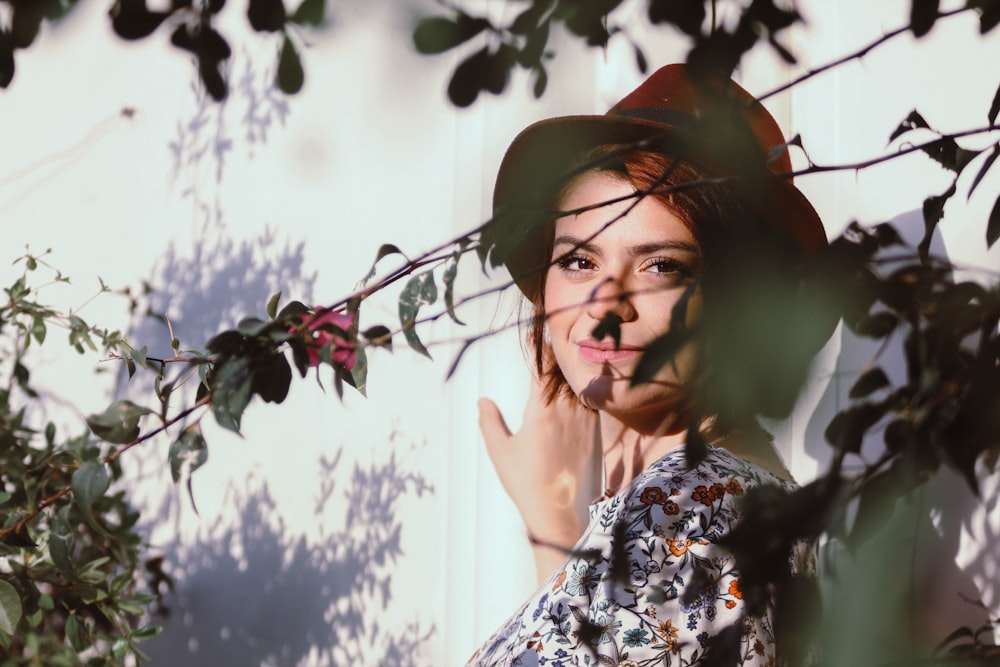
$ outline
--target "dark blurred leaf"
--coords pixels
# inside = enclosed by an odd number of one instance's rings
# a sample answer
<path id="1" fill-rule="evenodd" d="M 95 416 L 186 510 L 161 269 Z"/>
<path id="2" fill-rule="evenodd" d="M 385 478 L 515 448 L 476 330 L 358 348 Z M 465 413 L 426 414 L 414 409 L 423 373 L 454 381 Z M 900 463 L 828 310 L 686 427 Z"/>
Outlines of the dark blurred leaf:
<path id="1" fill-rule="evenodd" d="M 298 300 L 292 301 L 285 305 L 278 314 L 276 319 L 283 320 L 287 320 L 296 316 L 300 316 L 311 312 L 310 308 Z M 210 345 L 208 349 L 212 349 Z"/>
<path id="2" fill-rule="evenodd" d="M 994 144 L 992 150 L 983 163 L 970 185 L 967 197 L 969 200 L 983 178 L 993 165 L 1000 154 L 1000 143 Z"/>
<path id="3" fill-rule="evenodd" d="M 648 18 L 652 24 L 669 23 L 674 25 L 687 35 L 696 36 L 701 33 L 701 28 L 706 18 L 706 13 L 704 0 L 650 0 L 648 7 Z"/>
<path id="4" fill-rule="evenodd" d="M 644 75 L 648 74 L 648 61 L 642 49 L 638 44 L 633 44 L 637 68 L 640 73 Z"/>
<path id="5" fill-rule="evenodd" d="M 163 12 L 151 12 L 146 6 L 145 0 L 117 0 L 110 11 L 112 19 L 112 27 L 119 36 L 127 40 L 136 40 L 146 37 L 156 30 L 170 14 Z"/>
<path id="6" fill-rule="evenodd" d="M 686 343 L 692 339 L 694 331 L 680 323 L 687 322 L 687 308 L 693 290 L 687 289 L 672 309 L 671 319 L 672 325 L 669 331 L 647 344 L 637 363 L 630 381 L 630 386 L 635 386 L 653 380 L 660 370 L 673 361 L 676 355 Z"/>
<path id="7" fill-rule="evenodd" d="M 910 27 L 915 37 L 921 37 L 925 35 L 930 31 L 937 19 L 939 14 L 939 0 L 911 0 Z"/>
<path id="8" fill-rule="evenodd" d="M 0 30 L 0 87 L 7 88 L 13 78 L 15 70 L 15 64 L 13 56 L 13 45 L 7 32 Z"/>
<path id="9" fill-rule="evenodd" d="M 242 415 L 248 404 L 252 394 L 253 376 L 249 361 L 243 358 L 236 357 L 225 360 L 216 370 L 213 384 L 214 392 L 211 403 L 212 409 L 218 423 L 225 428 L 239 433 Z"/>
<path id="10" fill-rule="evenodd" d="M 378 347 L 384 347 L 391 350 L 392 345 L 391 332 L 388 327 L 381 325 L 376 325 L 362 332 L 365 339 L 372 345 Z"/>
<path id="11" fill-rule="evenodd" d="M 409 345 L 417 352 L 430 358 L 430 354 L 420 340 L 415 328 L 415 322 L 421 306 L 433 304 L 437 298 L 437 288 L 432 271 L 428 271 L 411 278 L 404 288 L 399 298 L 398 305 L 399 315 L 404 335 Z"/>
<path id="12" fill-rule="evenodd" d="M 858 507 L 853 525 L 850 530 L 849 543 L 856 549 L 886 524 L 895 508 L 897 499 L 902 491 L 897 468 L 893 467 L 870 478 L 864 484 L 860 493 Z"/>
<path id="13" fill-rule="evenodd" d="M 535 98 L 539 98 L 543 95 L 546 88 L 547 87 L 548 77 L 546 70 L 541 65 L 532 70 L 534 81 L 532 88 L 532 93 Z"/>
<path id="14" fill-rule="evenodd" d="M 884 403 L 864 403 L 859 405 L 852 406 L 836 414 L 827 427 L 824 434 L 827 441 L 837 450 L 859 454 L 866 432 L 888 412 L 888 405 Z"/>
<path id="15" fill-rule="evenodd" d="M 1000 236 L 1000 197 L 998 197 L 990 213 L 986 233 L 986 238 L 987 248 L 992 248 Z"/>
<path id="16" fill-rule="evenodd" d="M 199 77 L 205 87 L 206 91 L 215 101 L 221 101 L 225 99 L 228 93 L 228 86 L 219 69 L 219 65 L 218 61 L 211 60 L 204 58 L 199 58 Z"/>
<path id="17" fill-rule="evenodd" d="M 528 8 L 521 12 L 511 23 L 508 27 L 508 30 L 515 35 L 526 35 L 535 30 L 543 23 L 543 19 L 546 19 L 556 2 L 556 0 L 532 0 Z"/>
<path id="18" fill-rule="evenodd" d="M 946 203 L 955 193 L 957 189 L 957 178 L 945 193 L 938 195 L 933 195 L 926 198 L 923 203 L 922 212 L 925 228 L 924 236 L 918 246 L 918 253 L 923 259 L 928 256 L 931 242 L 933 238 L 934 231 L 944 215 L 944 207 Z"/>
<path id="19" fill-rule="evenodd" d="M 41 22 L 44 16 L 44 3 L 37 2 L 27 3 L 14 4 L 10 27 L 11 40 L 15 48 L 24 49 L 31 45 L 39 32 Z"/>
<path id="20" fill-rule="evenodd" d="M 249 0 L 247 15 L 250 23 L 254 30 L 260 32 L 275 32 L 283 29 L 286 18 L 286 12 L 283 0 Z"/>
<path id="21" fill-rule="evenodd" d="M 1000 112 L 1000 88 L 999 86 L 994 95 L 988 114 L 988 120 L 990 124 L 994 124 Z"/>
<path id="22" fill-rule="evenodd" d="M 225 5 L 226 0 L 207 0 L 206 4 L 206 8 L 210 14 L 216 14 L 222 10 Z M 190 6 L 191 0 L 180 0 L 181 3 L 185 3 Z"/>
<path id="23" fill-rule="evenodd" d="M 929 129 L 929 126 L 924 118 L 914 109 L 890 135 L 888 143 L 891 143 L 904 134 L 914 129 L 922 128 Z"/>
<path id="24" fill-rule="evenodd" d="M 195 425 L 185 429 L 177 440 L 172 443 L 169 450 L 168 457 L 173 482 L 177 484 L 184 475 L 189 476 L 206 462 L 208 457 L 208 448 L 199 426 Z"/>
<path id="25" fill-rule="evenodd" d="M 74 471 L 71 480 L 74 498 L 79 511 L 93 524 L 92 505 L 104 495 L 110 485 L 110 474 L 106 465 L 98 461 L 92 460 L 85 462 Z"/>
<path id="26" fill-rule="evenodd" d="M 770 45 L 778 54 L 786 64 L 793 65 L 797 64 L 797 59 L 793 53 L 786 47 L 779 42 L 777 40 L 773 35 L 769 35 L 768 42 Z"/>
<path id="27" fill-rule="evenodd" d="M 972 8 L 979 10 L 980 16 L 980 33 L 985 34 L 989 32 L 1000 23 L 1000 0 L 967 0 L 966 6 Z"/>
<path id="28" fill-rule="evenodd" d="M 922 148 L 923 152 L 947 169 L 959 174 L 969 162 L 977 156 L 977 152 L 968 150 L 961 147 L 951 138 L 946 137 L 933 142 Z"/>
<path id="29" fill-rule="evenodd" d="M 290 20 L 296 23 L 317 26 L 321 25 L 325 17 L 325 6 L 326 0 L 303 0 L 298 8 L 292 16 Z"/>
<path id="30" fill-rule="evenodd" d="M 424 54 L 434 54 L 441 53 L 461 44 L 482 32 L 490 26 L 489 22 L 481 18 L 474 18 L 460 11 L 454 19 L 442 17 L 432 17 L 421 20 L 416 27 L 413 34 L 414 45 L 418 52 Z"/>
<path id="31" fill-rule="evenodd" d="M 292 378 L 292 372 L 285 355 L 280 352 L 275 352 L 254 364 L 252 392 L 260 396 L 265 402 L 276 403 L 280 404 L 286 399 Z"/>
<path id="32" fill-rule="evenodd" d="M 854 384 L 850 390 L 849 395 L 850 399 L 856 399 L 863 398 L 879 390 L 889 386 L 890 382 L 884 371 L 879 367 L 874 367 L 863 373 Z"/>
<path id="33" fill-rule="evenodd" d="M 286 36 L 281 50 L 276 77 L 276 81 L 278 88 L 287 94 L 296 94 L 302 89 L 304 82 L 304 71 L 299 56 L 290 39 Z"/>
<path id="34" fill-rule="evenodd" d="M 14 635 L 22 615 L 22 606 L 19 593 L 13 586 L 4 579 L 0 579 L 0 637 L 10 637 Z"/>
<path id="35" fill-rule="evenodd" d="M 149 409 L 139 406 L 128 400 L 119 400 L 112 404 L 101 415 L 89 415 L 86 420 L 94 435 L 108 442 L 116 444 L 126 444 L 132 442 L 139 436 L 140 430 L 138 424 L 141 417 L 150 413 Z"/>
<path id="36" fill-rule="evenodd" d="M 541 66 L 543 56 L 545 52 L 545 48 L 548 42 L 550 24 L 547 21 L 528 34 L 523 46 L 516 56 L 518 64 L 525 68 L 529 69 Z"/>
<path id="37" fill-rule="evenodd" d="M 704 658 L 698 664 L 703 667 L 735 667 L 741 663 L 741 644 L 743 633 L 742 627 L 744 623 L 740 621 L 727 626 L 709 637 Z"/>
<path id="38" fill-rule="evenodd" d="M 898 324 L 898 317 L 891 312 L 881 311 L 862 317 L 859 321 L 855 323 L 854 331 L 859 335 L 875 338 L 883 338 L 888 335 L 895 329 Z"/>

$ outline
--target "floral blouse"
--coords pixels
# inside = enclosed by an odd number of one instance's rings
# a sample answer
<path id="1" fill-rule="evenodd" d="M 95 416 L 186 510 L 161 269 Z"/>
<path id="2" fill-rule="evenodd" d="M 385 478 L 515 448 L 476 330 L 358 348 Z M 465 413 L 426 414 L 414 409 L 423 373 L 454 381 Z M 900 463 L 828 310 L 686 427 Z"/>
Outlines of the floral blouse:
<path id="1" fill-rule="evenodd" d="M 590 506 L 590 522 L 582 537 L 560 569 L 473 655 L 468 664 L 477 667 L 571 667 L 587 666 L 648 667 L 696 665 L 703 656 L 710 637 L 736 622 L 742 622 L 740 665 L 762 666 L 775 664 L 773 628 L 770 614 L 759 618 L 745 616 L 739 577 L 730 556 L 716 545 L 717 538 L 729 531 L 740 517 L 734 499 L 749 488 L 766 482 L 789 488 L 793 485 L 721 448 L 710 448 L 706 460 L 687 470 L 683 448 L 677 448 L 652 465 L 616 496 L 601 500 Z M 686 604 L 684 589 L 698 567 L 716 584 Z M 623 544 L 612 559 L 612 542 Z"/>

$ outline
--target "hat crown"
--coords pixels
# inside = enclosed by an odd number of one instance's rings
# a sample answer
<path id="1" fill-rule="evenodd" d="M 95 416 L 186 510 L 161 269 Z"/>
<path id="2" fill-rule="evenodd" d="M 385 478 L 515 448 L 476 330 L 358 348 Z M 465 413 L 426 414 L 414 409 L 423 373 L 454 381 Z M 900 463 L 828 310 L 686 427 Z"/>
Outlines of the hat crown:
<path id="1" fill-rule="evenodd" d="M 782 150 L 772 157 L 772 150 L 786 145 L 785 138 L 775 119 L 756 98 L 736 83 L 725 77 L 696 79 L 685 64 L 669 64 L 657 70 L 610 109 L 607 116 L 642 120 L 654 124 L 675 126 L 682 123 L 685 118 L 698 118 L 711 111 L 729 106 L 730 110 L 739 109 L 754 135 L 762 154 L 768 161 L 769 167 L 774 174 L 788 174 L 791 170 L 791 161 L 787 150 Z"/>

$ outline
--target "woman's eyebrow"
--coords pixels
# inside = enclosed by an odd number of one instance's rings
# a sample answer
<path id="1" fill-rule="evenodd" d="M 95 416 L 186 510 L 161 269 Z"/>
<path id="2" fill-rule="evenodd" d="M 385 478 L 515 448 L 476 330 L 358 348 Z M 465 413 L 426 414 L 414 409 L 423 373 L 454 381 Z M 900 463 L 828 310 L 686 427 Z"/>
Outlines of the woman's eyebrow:
<path id="1" fill-rule="evenodd" d="M 633 255 L 642 255 L 665 251 L 682 251 L 694 254 L 699 254 L 699 248 L 696 243 L 683 240 L 666 239 L 667 240 L 638 244 L 629 247 L 628 252 Z M 599 246 L 593 242 L 593 239 L 583 239 L 569 235 L 559 235 L 553 239 L 553 248 L 567 245 L 573 248 L 596 254 L 600 252 Z"/>

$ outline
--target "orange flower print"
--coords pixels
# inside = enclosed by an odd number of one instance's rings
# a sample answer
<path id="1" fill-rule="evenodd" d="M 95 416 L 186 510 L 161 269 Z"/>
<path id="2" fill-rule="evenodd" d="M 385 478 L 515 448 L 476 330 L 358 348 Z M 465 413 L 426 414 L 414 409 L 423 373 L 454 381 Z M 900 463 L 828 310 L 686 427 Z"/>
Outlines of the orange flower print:
<path id="1" fill-rule="evenodd" d="M 714 495 L 710 489 L 703 485 L 701 485 L 696 487 L 691 496 L 692 500 L 709 506 L 715 499 Z"/>
<path id="2" fill-rule="evenodd" d="M 713 496 L 713 499 L 720 499 L 725 495 L 726 491 L 725 487 L 720 483 L 714 483 L 710 490 Z"/>
<path id="3" fill-rule="evenodd" d="M 640 501 L 644 504 L 649 505 L 656 505 L 664 503 L 667 499 L 666 494 L 658 487 L 649 487 L 644 489 L 640 497 Z"/>
<path id="4" fill-rule="evenodd" d="M 666 541 L 670 552 L 675 556 L 679 557 L 686 553 L 689 547 L 693 544 L 693 540 L 689 539 L 683 540 L 675 540 L 667 539 Z"/>
<path id="5" fill-rule="evenodd" d="M 536 652 L 540 653 L 543 649 L 542 643 L 540 640 L 540 634 L 537 630 L 533 635 L 531 640 L 527 641 L 527 648 L 535 648 Z"/>
<path id="6" fill-rule="evenodd" d="M 663 505 L 663 510 L 665 514 L 670 515 L 677 515 L 679 512 L 679 506 L 674 501 L 668 500 Z"/>
<path id="7" fill-rule="evenodd" d="M 732 495 L 743 495 L 743 489 L 739 481 L 731 477 L 726 483 L 725 487 L 728 492 Z"/>
<path id="8" fill-rule="evenodd" d="M 677 496 L 681 493 L 679 489 L 677 488 L 671 488 L 670 491 L 670 496 Z"/>
<path id="9" fill-rule="evenodd" d="M 730 583 L 728 593 L 738 599 L 742 599 L 743 595 L 740 589 L 739 583 L 739 579 L 733 579 Z"/>
<path id="10" fill-rule="evenodd" d="M 731 609 L 735 608 L 737 604 L 735 600 L 728 600 L 724 603 L 727 609 Z"/>
<path id="11" fill-rule="evenodd" d="M 554 591 L 561 587 L 567 578 L 567 574 L 566 570 L 562 570 L 557 576 L 552 586 L 552 590 Z"/>
<path id="12" fill-rule="evenodd" d="M 764 647 L 762 642 L 759 639 L 754 642 L 753 648 L 754 652 L 763 657 L 764 653 Z"/>
<path id="13" fill-rule="evenodd" d="M 671 620 L 665 620 L 659 624 L 659 626 L 656 631 L 659 636 L 662 637 L 668 650 L 672 652 L 676 651 L 678 647 L 677 642 L 678 630 L 672 626 Z"/>

